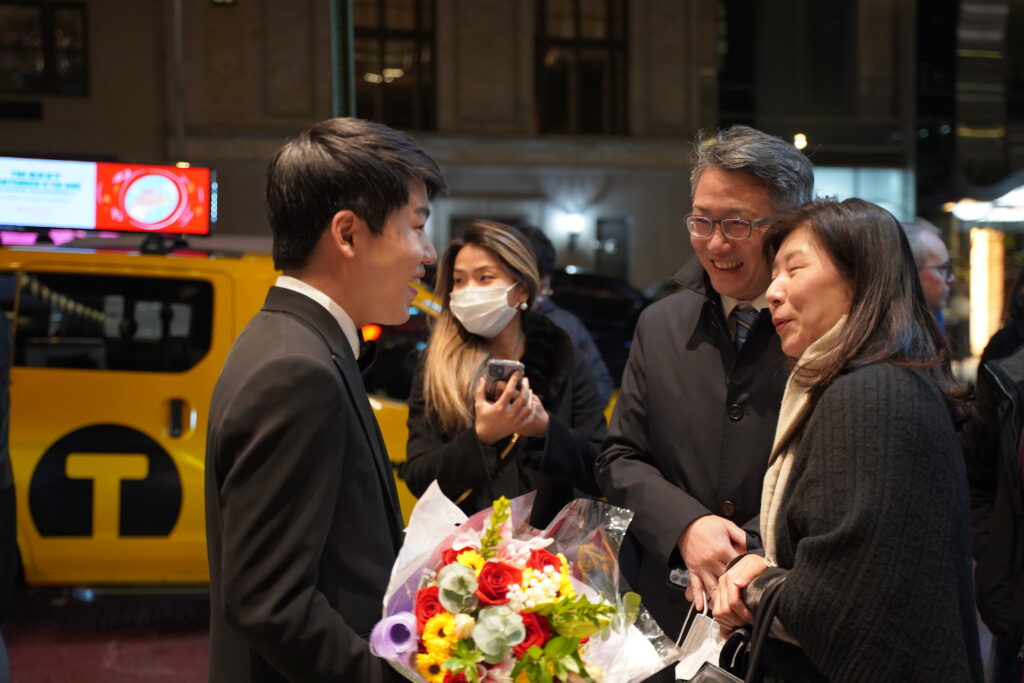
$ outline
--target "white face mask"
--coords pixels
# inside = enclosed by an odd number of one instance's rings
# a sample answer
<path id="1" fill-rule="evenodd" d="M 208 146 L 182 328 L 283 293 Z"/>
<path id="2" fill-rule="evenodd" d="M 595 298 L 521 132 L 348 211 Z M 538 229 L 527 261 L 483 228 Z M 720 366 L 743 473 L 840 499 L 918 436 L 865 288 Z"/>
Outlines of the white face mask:
<path id="1" fill-rule="evenodd" d="M 468 332 L 487 338 L 492 338 L 498 335 L 509 323 L 515 315 L 518 309 L 508 305 L 508 293 L 519 283 L 515 283 L 506 288 L 471 286 L 452 291 L 450 295 L 450 310 Z"/>

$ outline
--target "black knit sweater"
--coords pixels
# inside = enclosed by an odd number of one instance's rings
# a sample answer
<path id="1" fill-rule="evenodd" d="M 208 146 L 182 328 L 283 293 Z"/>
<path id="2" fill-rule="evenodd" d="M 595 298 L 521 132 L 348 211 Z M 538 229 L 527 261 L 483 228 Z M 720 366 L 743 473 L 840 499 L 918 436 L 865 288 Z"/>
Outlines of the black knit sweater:
<path id="1" fill-rule="evenodd" d="M 983 680 L 971 583 L 969 508 L 962 456 L 950 413 L 942 393 L 924 373 L 886 364 L 863 367 L 838 378 L 820 397 L 803 429 L 777 528 L 777 559 L 780 567 L 789 570 L 780 600 L 779 619 L 801 648 L 772 640 L 766 658 L 767 680 L 851 682 L 954 682 Z"/>

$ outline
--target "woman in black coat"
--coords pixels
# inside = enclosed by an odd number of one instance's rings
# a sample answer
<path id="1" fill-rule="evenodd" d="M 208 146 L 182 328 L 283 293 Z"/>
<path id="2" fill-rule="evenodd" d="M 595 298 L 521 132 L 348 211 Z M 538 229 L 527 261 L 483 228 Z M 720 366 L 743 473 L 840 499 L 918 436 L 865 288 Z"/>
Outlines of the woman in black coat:
<path id="1" fill-rule="evenodd" d="M 923 298 L 910 250 L 897 221 L 887 211 L 860 199 L 840 202 L 816 201 L 774 223 L 765 237 L 766 250 L 774 252 L 773 280 L 766 294 L 784 353 L 797 360 L 786 389 L 762 496 L 760 520 L 765 556 L 743 555 L 722 577 L 713 593 L 715 618 L 727 629 L 750 622 L 755 600 L 770 584 L 781 581 L 778 616 L 764 659 L 767 681 L 889 682 L 983 681 L 971 579 L 969 508 L 965 472 L 951 408 L 961 393 L 952 380 L 942 335 Z"/>
<path id="2" fill-rule="evenodd" d="M 400 471 L 411 491 L 419 497 L 435 478 L 444 493 L 469 514 L 490 506 L 495 498 L 537 491 L 530 523 L 542 529 L 564 505 L 578 495 L 599 495 L 594 478 L 594 462 L 605 433 L 603 405 L 587 363 L 578 353 L 567 334 L 544 317 L 527 312 L 539 288 L 535 257 L 526 238 L 513 228 L 489 221 L 475 221 L 449 246 L 440 263 L 436 292 L 444 305 L 414 379 L 409 404 L 407 460 Z M 484 388 L 486 363 L 490 358 L 521 361 L 525 366 L 525 376 L 514 374 L 494 401 L 487 398 Z"/>

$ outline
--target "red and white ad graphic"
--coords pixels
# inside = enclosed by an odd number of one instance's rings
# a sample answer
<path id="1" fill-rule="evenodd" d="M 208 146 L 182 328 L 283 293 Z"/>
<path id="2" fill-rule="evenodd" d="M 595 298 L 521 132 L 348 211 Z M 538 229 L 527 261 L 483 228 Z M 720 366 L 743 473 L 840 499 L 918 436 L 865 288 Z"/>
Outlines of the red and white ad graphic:
<path id="1" fill-rule="evenodd" d="M 0 225 L 33 228 L 66 228 L 196 235 L 209 235 L 216 200 L 213 192 L 212 173 L 209 168 L 180 168 L 173 166 L 84 162 L 0 157 Z"/>

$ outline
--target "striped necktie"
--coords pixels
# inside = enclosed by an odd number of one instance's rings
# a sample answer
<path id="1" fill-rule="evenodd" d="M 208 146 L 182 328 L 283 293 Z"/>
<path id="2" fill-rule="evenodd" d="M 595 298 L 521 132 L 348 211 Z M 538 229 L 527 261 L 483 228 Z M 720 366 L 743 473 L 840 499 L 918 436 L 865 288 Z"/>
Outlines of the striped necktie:
<path id="1" fill-rule="evenodd" d="M 736 350 L 740 350 L 749 336 L 753 325 L 760 313 L 747 304 L 735 306 L 731 314 L 735 324 L 734 335 L 734 342 Z"/>

